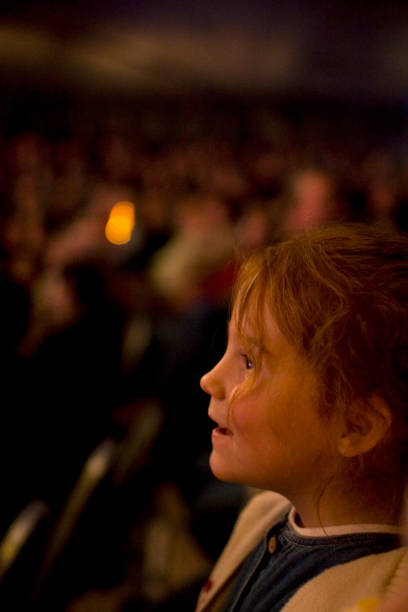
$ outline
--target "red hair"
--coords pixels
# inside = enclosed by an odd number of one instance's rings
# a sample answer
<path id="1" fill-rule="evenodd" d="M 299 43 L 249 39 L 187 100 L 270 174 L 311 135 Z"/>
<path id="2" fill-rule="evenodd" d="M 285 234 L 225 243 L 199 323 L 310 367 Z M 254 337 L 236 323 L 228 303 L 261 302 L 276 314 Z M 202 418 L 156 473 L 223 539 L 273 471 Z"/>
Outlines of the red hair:
<path id="1" fill-rule="evenodd" d="M 253 255 L 242 266 L 238 276 L 233 298 L 239 329 L 244 318 L 251 324 L 252 332 L 261 346 L 268 333 L 264 316 L 266 308 L 271 312 L 284 336 L 306 359 L 313 367 L 318 379 L 321 414 L 330 417 L 337 410 L 348 411 L 356 399 L 366 399 L 375 393 L 388 403 L 393 416 L 393 449 L 398 453 L 399 475 L 402 468 L 405 477 L 405 449 L 407 437 L 408 371 L 408 237 L 378 226 L 357 224 L 339 224 L 308 231 L 266 248 L 262 253 Z"/>

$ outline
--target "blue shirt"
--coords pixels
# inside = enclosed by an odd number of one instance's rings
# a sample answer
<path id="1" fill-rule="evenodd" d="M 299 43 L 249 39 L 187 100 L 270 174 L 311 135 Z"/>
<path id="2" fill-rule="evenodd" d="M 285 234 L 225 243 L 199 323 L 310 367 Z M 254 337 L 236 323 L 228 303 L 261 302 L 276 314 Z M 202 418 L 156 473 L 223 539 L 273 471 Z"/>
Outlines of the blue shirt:
<path id="1" fill-rule="evenodd" d="M 367 532 L 317 537 L 305 537 L 295 532 L 290 525 L 287 517 L 273 527 L 254 549 L 243 564 L 232 587 L 224 612 L 278 612 L 302 585 L 325 570 L 336 565 L 348 562 L 367 555 L 386 552 L 400 546 L 399 536 L 391 533 Z"/>

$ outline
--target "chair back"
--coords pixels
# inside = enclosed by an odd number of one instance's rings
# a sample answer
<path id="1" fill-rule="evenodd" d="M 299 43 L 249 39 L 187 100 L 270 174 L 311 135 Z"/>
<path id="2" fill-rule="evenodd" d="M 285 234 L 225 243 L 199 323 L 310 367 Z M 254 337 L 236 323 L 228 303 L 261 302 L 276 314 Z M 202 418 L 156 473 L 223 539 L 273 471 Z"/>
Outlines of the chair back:
<path id="1" fill-rule="evenodd" d="M 42 500 L 32 500 L 23 509 L 12 522 L 0 542 L 0 596 L 1 608 L 4 604 L 9 611 L 12 602 L 15 609 L 24 609 L 29 601 L 34 582 L 34 575 L 43 556 L 49 528 L 50 509 Z"/>
<path id="2" fill-rule="evenodd" d="M 108 476 L 116 455 L 117 442 L 113 439 L 109 438 L 102 441 L 94 450 L 86 461 L 72 490 L 60 514 L 51 529 L 44 556 L 37 578 L 34 600 L 38 599 L 45 588 L 48 578 L 73 537 L 74 533 L 81 518 L 101 482 Z"/>

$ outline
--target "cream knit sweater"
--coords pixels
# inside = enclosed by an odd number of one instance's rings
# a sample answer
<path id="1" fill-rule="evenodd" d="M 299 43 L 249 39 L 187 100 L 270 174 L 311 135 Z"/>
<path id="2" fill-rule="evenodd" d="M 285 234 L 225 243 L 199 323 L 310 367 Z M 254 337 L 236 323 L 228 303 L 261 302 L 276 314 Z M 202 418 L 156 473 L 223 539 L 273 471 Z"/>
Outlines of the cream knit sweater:
<path id="1" fill-rule="evenodd" d="M 301 587 L 283 608 L 281 612 L 343 612 L 353 607 L 360 599 L 387 597 L 397 589 L 408 567 L 408 548 L 402 547 L 389 552 L 365 556 L 356 560 L 327 569 Z M 227 544 L 215 566 L 207 583 L 201 591 L 195 612 L 220 612 L 225 604 L 231 587 L 240 565 L 265 533 L 290 509 L 291 505 L 287 499 L 273 492 L 263 492 L 253 497 L 239 517 Z"/>

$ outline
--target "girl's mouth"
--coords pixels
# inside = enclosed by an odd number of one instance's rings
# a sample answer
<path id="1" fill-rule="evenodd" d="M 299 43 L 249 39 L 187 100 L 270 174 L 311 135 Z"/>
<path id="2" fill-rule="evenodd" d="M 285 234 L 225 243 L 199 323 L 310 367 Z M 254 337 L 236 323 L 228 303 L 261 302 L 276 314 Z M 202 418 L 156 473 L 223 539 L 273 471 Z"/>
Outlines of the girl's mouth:
<path id="1" fill-rule="evenodd" d="M 227 428 L 223 427 L 216 427 L 213 431 L 214 434 L 220 436 L 225 436 L 232 435 L 232 431 Z"/>
<path id="2" fill-rule="evenodd" d="M 221 434 L 226 435 L 229 433 L 230 433 L 228 429 L 223 427 L 220 427 L 218 428 Z"/>

